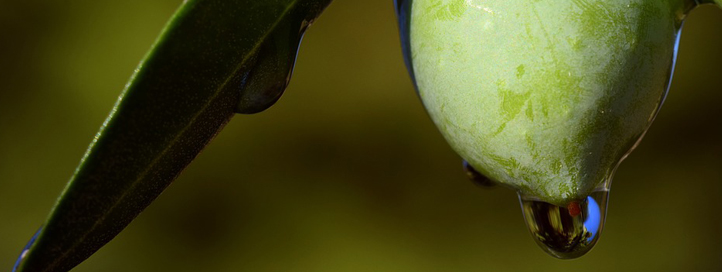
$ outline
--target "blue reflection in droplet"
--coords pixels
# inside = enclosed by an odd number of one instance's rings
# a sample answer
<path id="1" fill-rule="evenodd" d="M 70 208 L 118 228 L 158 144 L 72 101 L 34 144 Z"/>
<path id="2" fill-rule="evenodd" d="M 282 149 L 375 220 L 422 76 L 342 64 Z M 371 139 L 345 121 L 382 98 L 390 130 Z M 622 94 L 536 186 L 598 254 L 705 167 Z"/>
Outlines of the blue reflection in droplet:
<path id="1" fill-rule="evenodd" d="M 38 237 L 42 230 L 42 226 L 34 235 L 31 239 L 26 245 L 23 249 L 20 255 L 14 264 L 12 272 L 15 272 L 19 267 L 23 260 L 27 255 L 31 247 L 34 243 Z"/>
<path id="2" fill-rule="evenodd" d="M 587 217 L 585 221 L 584 220 L 584 225 L 587 231 L 592 234 L 586 241 L 590 241 L 594 239 L 598 232 L 601 221 L 601 215 L 600 208 L 596 201 L 589 195 L 587 198 L 588 203 L 587 204 Z"/>

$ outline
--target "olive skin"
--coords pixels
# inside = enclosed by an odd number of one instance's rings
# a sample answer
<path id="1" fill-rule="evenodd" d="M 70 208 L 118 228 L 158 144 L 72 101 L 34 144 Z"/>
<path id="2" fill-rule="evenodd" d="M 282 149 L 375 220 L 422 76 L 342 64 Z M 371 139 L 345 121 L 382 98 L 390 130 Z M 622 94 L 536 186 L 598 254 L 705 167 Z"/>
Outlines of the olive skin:
<path id="1" fill-rule="evenodd" d="M 611 179 L 617 166 L 636 145 L 649 127 L 664 99 L 673 71 L 679 34 L 685 14 L 695 5 L 693 1 L 671 0 L 571 0 L 567 1 L 513 0 L 414 0 L 410 7 L 409 34 L 410 62 L 419 94 L 433 121 L 454 150 L 479 172 L 497 182 L 512 187 L 524 195 L 558 205 L 586 197 L 599 185 Z"/>

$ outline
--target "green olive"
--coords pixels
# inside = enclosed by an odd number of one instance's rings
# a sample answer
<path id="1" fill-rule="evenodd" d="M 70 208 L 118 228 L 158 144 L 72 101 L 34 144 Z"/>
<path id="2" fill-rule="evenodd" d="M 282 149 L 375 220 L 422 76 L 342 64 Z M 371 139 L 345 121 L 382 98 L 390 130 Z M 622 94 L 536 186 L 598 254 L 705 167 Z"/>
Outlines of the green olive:
<path id="1" fill-rule="evenodd" d="M 452 148 L 477 170 L 496 182 L 513 187 L 525 195 L 559 205 L 586 197 L 596 187 L 611 178 L 617 166 L 635 146 L 645 133 L 663 101 L 673 72 L 678 38 L 684 16 L 697 3 L 683 0 L 578 0 L 552 1 L 530 0 L 414 0 L 411 5 L 408 29 L 411 68 L 420 96 L 431 117 Z"/>

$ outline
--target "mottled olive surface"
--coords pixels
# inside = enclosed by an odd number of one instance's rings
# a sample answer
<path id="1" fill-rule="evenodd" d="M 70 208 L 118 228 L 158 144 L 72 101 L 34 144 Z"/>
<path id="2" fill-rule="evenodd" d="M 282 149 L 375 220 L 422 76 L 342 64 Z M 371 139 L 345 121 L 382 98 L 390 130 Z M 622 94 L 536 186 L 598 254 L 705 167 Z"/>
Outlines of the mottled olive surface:
<path id="1" fill-rule="evenodd" d="M 436 125 L 453 148 L 475 168 L 492 179 L 517 189 L 524 194 L 549 202 L 560 204 L 586 196 L 599 184 L 612 176 L 614 169 L 646 131 L 664 98 L 674 64 L 676 42 L 683 17 L 690 5 L 678 0 L 603 0 L 539 1 L 415 0 L 412 7 L 410 28 L 411 58 L 419 92 L 425 105 Z"/>

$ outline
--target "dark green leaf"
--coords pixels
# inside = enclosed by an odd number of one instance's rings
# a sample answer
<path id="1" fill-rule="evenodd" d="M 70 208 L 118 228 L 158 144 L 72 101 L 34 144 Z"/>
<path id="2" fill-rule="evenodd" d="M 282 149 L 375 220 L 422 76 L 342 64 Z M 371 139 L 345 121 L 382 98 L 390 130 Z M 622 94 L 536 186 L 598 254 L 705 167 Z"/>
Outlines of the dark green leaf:
<path id="1" fill-rule="evenodd" d="M 185 2 L 174 15 L 156 43 L 138 68 L 74 174 L 36 241 L 17 270 L 22 272 L 53 271 L 68 271 L 87 258 L 119 233 L 169 185 L 236 112 L 252 113 L 264 110 L 278 99 L 287 85 L 303 31 L 323 10 L 332 0 L 191 0 Z"/>

